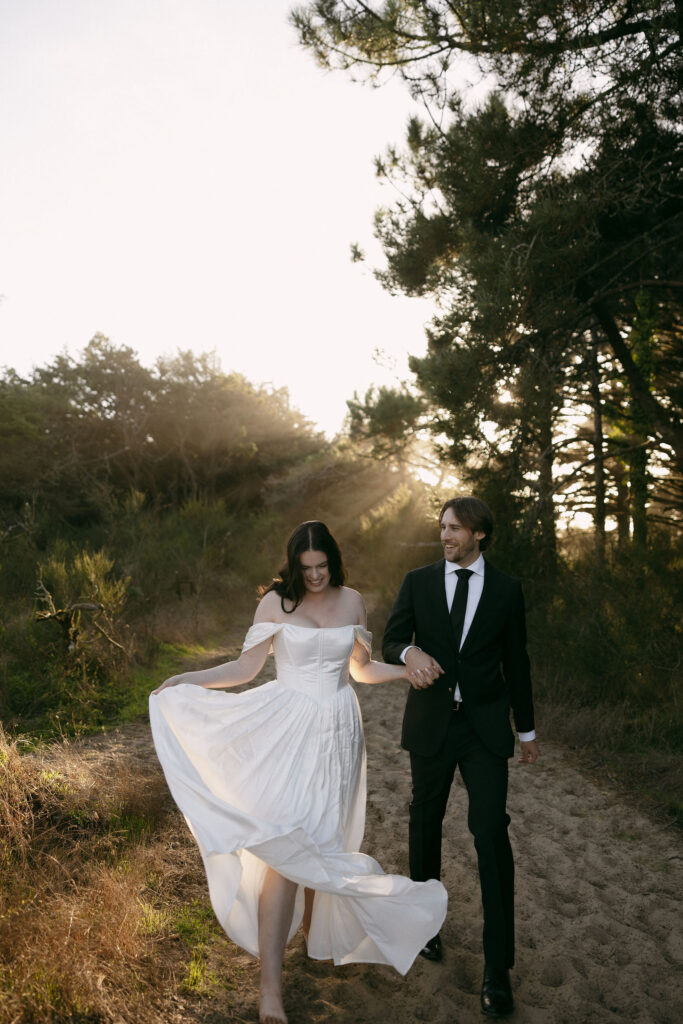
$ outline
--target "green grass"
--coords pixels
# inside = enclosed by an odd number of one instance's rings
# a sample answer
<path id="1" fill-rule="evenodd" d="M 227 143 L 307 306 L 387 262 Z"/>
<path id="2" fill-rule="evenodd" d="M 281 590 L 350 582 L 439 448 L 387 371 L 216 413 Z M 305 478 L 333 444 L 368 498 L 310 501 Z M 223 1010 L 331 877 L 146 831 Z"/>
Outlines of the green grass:
<path id="1" fill-rule="evenodd" d="M 211 938 L 223 935 L 214 913 L 209 903 L 196 898 L 190 903 L 183 906 L 174 919 L 173 926 L 178 935 L 180 935 L 191 948 L 200 945 L 205 945 Z"/>
<path id="2" fill-rule="evenodd" d="M 196 899 L 182 907 L 173 920 L 173 928 L 187 945 L 191 955 L 181 986 L 182 991 L 195 994 L 206 993 L 213 987 L 226 985 L 225 979 L 218 976 L 209 967 L 209 960 L 213 946 L 225 944 L 225 937 L 208 902 Z"/>
<path id="3" fill-rule="evenodd" d="M 198 663 L 212 648 L 199 645 L 160 643 L 147 663 L 133 667 L 126 679 L 103 679 L 93 684 L 96 694 L 83 701 L 76 692 L 71 700 L 62 700 L 58 708 L 47 709 L 44 713 L 24 720 L 19 733 L 24 752 L 32 751 L 59 738 L 71 738 L 95 734 L 117 726 L 143 718 L 147 715 L 149 695 L 164 679 L 182 670 L 189 663 Z"/>
<path id="4" fill-rule="evenodd" d="M 131 673 L 129 685 L 121 703 L 116 712 L 116 724 L 121 724 L 139 719 L 147 713 L 149 694 L 165 679 L 181 670 L 183 665 L 192 660 L 197 661 L 207 654 L 207 649 L 201 645 L 159 643 L 155 657 L 149 663 L 135 668 Z"/>
<path id="5" fill-rule="evenodd" d="M 166 932 L 171 921 L 171 915 L 166 909 L 154 907 L 150 904 L 140 900 L 141 918 L 140 927 L 143 934 L 153 936 Z"/>

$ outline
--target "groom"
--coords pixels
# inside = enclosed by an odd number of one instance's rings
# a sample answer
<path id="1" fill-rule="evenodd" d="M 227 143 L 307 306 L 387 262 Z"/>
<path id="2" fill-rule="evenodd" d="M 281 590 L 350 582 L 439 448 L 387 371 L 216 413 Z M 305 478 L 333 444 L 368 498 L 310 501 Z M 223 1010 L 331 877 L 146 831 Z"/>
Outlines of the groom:
<path id="1" fill-rule="evenodd" d="M 477 852 L 484 918 L 483 939 L 485 966 L 481 997 L 483 1013 L 495 1017 L 511 1013 L 514 1007 L 508 972 L 514 961 L 514 864 L 508 834 L 509 817 L 506 811 L 508 761 L 515 749 L 509 714 L 511 707 L 521 743 L 520 763 L 533 765 L 537 756 L 529 662 L 526 650 L 524 600 L 519 582 L 493 567 L 481 554 L 490 544 L 494 521 L 488 505 L 473 496 L 447 500 L 440 513 L 440 533 L 445 559 L 412 571 L 405 577 L 388 621 L 383 642 L 384 660 L 407 665 L 411 684 L 403 720 L 402 746 L 410 752 L 412 783 L 409 828 L 410 873 L 413 880 L 440 879 L 442 823 L 456 767 L 460 772 L 469 797 L 468 823 Z M 421 952 L 427 959 L 442 960 L 442 942 L 437 934 Z"/>

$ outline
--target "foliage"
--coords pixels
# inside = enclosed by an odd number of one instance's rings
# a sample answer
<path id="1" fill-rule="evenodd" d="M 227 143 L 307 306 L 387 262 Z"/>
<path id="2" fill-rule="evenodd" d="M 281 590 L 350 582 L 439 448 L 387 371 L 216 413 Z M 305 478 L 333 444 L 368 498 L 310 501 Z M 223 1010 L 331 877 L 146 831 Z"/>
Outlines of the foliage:
<path id="1" fill-rule="evenodd" d="M 16 518 L 25 507 L 33 508 L 38 530 L 41 524 L 41 509 L 49 508 L 51 522 L 57 517 L 67 526 L 111 524 L 113 508 L 134 492 L 157 508 L 176 507 L 187 501 L 214 499 L 229 493 L 233 503 L 248 507 L 258 502 L 266 476 L 316 450 L 324 443 L 300 414 L 290 408 L 286 392 L 255 387 L 237 374 L 224 375 L 213 357 L 185 352 L 172 359 L 160 359 L 154 371 L 141 367 L 132 349 L 116 347 L 100 334 L 90 342 L 79 361 L 64 355 L 24 379 L 7 370 L 0 381 L 0 510 L 7 530 L 22 529 Z"/>
<path id="2" fill-rule="evenodd" d="M 212 357 L 181 353 L 149 370 L 141 366 L 131 349 L 114 347 L 106 338 L 97 335 L 77 360 L 63 355 L 24 379 L 7 369 L 0 380 L 0 632 L 0 713 L 9 724 L 42 733 L 98 728 L 139 704 L 135 679 L 163 641 L 186 642 L 219 628 L 215 609 L 234 584 L 257 586 L 263 566 L 249 542 L 260 545 L 267 515 L 255 526 L 271 480 L 328 446 L 290 405 L 285 392 L 253 387 L 241 377 L 223 374 Z"/>
<path id="3" fill-rule="evenodd" d="M 401 74 L 416 95 L 436 96 L 448 87 L 448 71 L 461 66 L 494 74 L 507 90 L 520 94 L 531 107 L 547 110 L 568 109 L 583 99 L 566 130 L 579 138 L 596 102 L 606 106 L 618 96 L 638 94 L 665 105 L 675 101 L 680 41 L 680 11 L 674 0 L 641 2 L 613 5 L 600 0 L 533 0 L 524 4 L 503 0 L 493 7 L 478 1 L 456 5 L 445 0 L 386 0 L 374 4 L 344 0 L 316 0 L 293 11 L 292 20 L 302 41 L 325 67 L 352 69 L 355 74 L 377 79 L 385 72 Z"/>
<path id="4" fill-rule="evenodd" d="M 454 5 L 436 0 L 403 0 L 373 4 L 324 1 L 298 8 L 291 17 L 303 42 L 324 65 L 381 81 L 390 73 L 400 75 L 426 115 L 410 119 L 402 152 L 392 146 L 377 162 L 378 176 L 396 187 L 395 203 L 377 212 L 376 229 L 387 259 L 377 277 L 391 291 L 434 296 L 441 310 L 428 330 L 428 354 L 411 362 L 441 457 L 456 469 L 463 485 L 493 494 L 495 511 L 515 512 L 514 528 L 537 553 L 539 569 L 553 573 L 557 565 L 556 518 L 587 510 L 594 514 L 598 552 L 604 552 L 604 516 L 630 519 L 637 545 L 647 543 L 647 521 L 679 522 L 683 511 L 683 447 L 680 336 L 683 317 L 680 248 L 683 197 L 681 187 L 679 11 L 675 3 L 607 5 L 600 2 Z M 365 409 L 365 434 L 382 430 L 381 410 Z M 386 443 L 401 435 L 400 409 L 396 408 Z M 478 76 L 480 88 L 476 104 L 463 83 Z M 414 429 L 414 410 L 402 413 L 406 433 Z"/>
<path id="5" fill-rule="evenodd" d="M 26 533 L 5 544 L 2 581 L 5 600 L 0 608 L 3 654 L 0 664 L 0 714 L 11 726 L 43 734 L 89 730 L 145 710 L 147 695 L 164 670 L 163 641 L 177 646 L 214 634 L 224 626 L 231 589 L 257 586 L 266 577 L 258 551 L 269 517 L 245 517 L 241 522 L 219 502 L 190 502 L 177 510 L 159 510 L 143 505 L 125 507 L 114 521 L 105 552 L 82 547 L 72 529 L 69 542 L 57 532 L 42 551 Z M 153 676 L 146 667 L 152 659 L 158 663 Z M 32 596 L 37 577 L 37 597 Z"/>
<path id="6" fill-rule="evenodd" d="M 58 364 L 62 377 L 77 380 L 80 408 L 92 414 L 99 433 L 98 448 L 111 454 L 99 467 L 88 469 L 80 454 L 88 439 L 77 423 L 70 426 L 71 471 L 80 482 L 78 492 L 61 494 L 64 478 L 37 473 L 35 493 L 9 497 L 10 479 L 0 511 L 6 525 L 0 541 L 0 628 L 3 652 L 0 661 L 0 714 L 9 727 L 42 736 L 88 732 L 144 712 L 148 693 L 184 647 L 225 635 L 226 622 L 247 622 L 256 602 L 258 585 L 267 583 L 280 566 L 287 534 L 301 519 L 325 518 L 345 546 L 356 586 L 374 579 L 367 550 L 355 542 L 367 517 L 376 517 L 401 482 L 400 473 L 349 453 L 337 452 L 301 424 L 283 403 L 282 394 L 257 396 L 248 388 L 237 393 L 204 359 L 184 358 L 164 364 L 163 377 L 173 384 L 178 435 L 170 459 L 179 467 L 191 449 L 182 441 L 193 433 L 206 447 L 205 457 L 197 448 L 187 480 L 204 481 L 201 488 L 179 486 L 176 475 L 167 487 L 164 474 L 143 452 L 135 464 L 137 476 L 128 476 L 125 459 L 117 468 L 117 446 L 107 432 L 134 434 L 128 417 L 142 415 L 124 387 L 116 394 L 116 378 L 107 374 L 107 364 L 132 366 L 130 353 L 116 354 L 99 338 L 79 362 Z M 52 388 L 53 371 L 35 370 L 32 383 L 14 381 L 9 390 L 15 399 L 44 396 Z M 208 434 L 212 396 L 219 396 L 215 420 L 224 420 L 230 405 L 233 418 L 229 432 L 215 445 L 232 444 L 219 458 Z M 405 540 L 422 520 L 421 508 L 405 497 Z M 231 458 L 244 440 L 255 450 L 232 461 L 234 475 L 221 476 L 220 459 Z M 151 431 L 161 415 L 152 402 L 143 430 Z M 281 423 L 289 448 L 278 450 L 277 435 Z M 141 371 L 139 379 L 153 389 L 155 374 Z M 359 576 L 357 547 L 363 551 L 364 568 Z M 40 457 L 27 442 L 26 459 Z M 9 437 L 13 426 L 0 413 Z M 187 384 L 183 411 L 180 385 Z"/>
<path id="7" fill-rule="evenodd" d="M 430 234 L 425 248 L 415 248 L 424 214 L 408 205 L 378 217 L 379 233 L 389 260 L 382 279 L 391 287 L 436 294 L 446 309 L 428 331 L 428 356 L 411 360 L 418 382 L 434 406 L 433 431 L 452 443 L 441 452 L 459 467 L 474 463 L 477 477 L 482 456 L 509 463 L 514 490 L 528 490 L 527 517 L 536 517 L 542 529 L 540 547 L 552 546 L 553 516 L 544 522 L 544 511 L 561 499 L 571 509 L 567 486 L 584 477 L 582 500 L 591 483 L 586 471 L 592 464 L 571 425 L 591 412 L 589 341 L 601 333 L 600 368 L 627 387 L 646 445 L 667 474 L 677 479 L 670 448 L 680 451 L 677 426 L 680 401 L 675 343 L 678 313 L 671 291 L 657 283 L 667 272 L 675 277 L 669 250 L 681 220 L 676 208 L 658 212 L 652 205 L 674 190 L 672 154 L 677 144 L 672 134 L 649 127 L 650 139 L 628 140 L 626 128 L 615 149 L 597 154 L 579 171 L 535 182 L 524 196 L 530 147 L 517 137 L 520 128 L 495 95 L 477 112 L 466 116 L 458 107 L 448 130 L 413 131 L 409 153 L 395 164 L 404 189 L 417 183 L 422 204 L 427 202 L 427 188 L 439 194 L 438 220 L 447 212 L 454 229 L 437 251 Z M 649 370 L 639 356 L 636 340 L 643 290 L 632 287 L 647 279 L 655 284 L 645 290 L 651 305 Z M 483 190 L 488 164 L 508 171 L 508 188 Z M 610 191 L 608 179 L 618 171 L 623 181 L 622 192 Z M 651 250 L 643 254 L 643 206 Z M 653 173 L 643 182 L 645 152 Z M 415 280 L 415 264 L 423 266 L 424 281 Z M 402 264 L 406 251 L 412 254 L 408 272 Z"/>
<path id="8" fill-rule="evenodd" d="M 369 442 L 371 457 L 401 461 L 405 449 L 418 428 L 421 416 L 424 410 L 424 402 L 406 389 L 401 391 L 383 386 L 369 389 L 362 400 L 354 393 L 353 399 L 348 401 L 348 429 L 351 440 L 357 443 Z"/>
<path id="9" fill-rule="evenodd" d="M 643 746 L 651 740 L 672 752 L 683 746 L 683 721 L 678 710 L 683 632 L 680 615 L 683 592 L 681 584 L 681 560 L 670 538 L 660 532 L 654 536 L 646 562 L 614 553 L 606 565 L 598 565 L 590 549 L 579 552 L 552 587 L 534 582 L 527 588 L 530 608 L 529 621 L 533 661 L 541 704 L 568 699 L 579 708 L 599 709 L 619 706 L 627 716 L 620 736 L 616 731 L 612 741 Z M 651 721 L 652 713 L 658 717 L 655 735 L 648 735 L 642 724 Z"/>
<path id="10" fill-rule="evenodd" d="M 36 618 L 39 622 L 54 623 L 60 628 L 64 655 L 74 663 L 79 662 L 84 669 L 88 666 L 114 670 L 126 664 L 133 652 L 127 648 L 118 624 L 125 607 L 129 578 L 112 578 L 113 560 L 102 551 L 94 552 L 83 551 L 70 558 L 64 545 L 58 545 L 56 550 L 44 564 L 39 565 L 36 595 L 37 603 Z"/>

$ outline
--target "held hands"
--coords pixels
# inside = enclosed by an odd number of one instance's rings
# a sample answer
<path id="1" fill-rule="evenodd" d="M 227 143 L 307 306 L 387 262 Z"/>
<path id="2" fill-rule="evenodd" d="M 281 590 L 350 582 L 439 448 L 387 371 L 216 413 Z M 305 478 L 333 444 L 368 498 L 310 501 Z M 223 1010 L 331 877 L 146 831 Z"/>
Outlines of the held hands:
<path id="1" fill-rule="evenodd" d="M 443 670 L 437 661 L 425 652 L 413 647 L 406 652 L 405 662 L 411 684 L 416 689 L 424 689 L 432 685 L 435 679 L 443 674 Z"/>
<path id="2" fill-rule="evenodd" d="M 522 741 L 520 739 L 521 752 L 517 763 L 530 765 L 534 764 L 539 756 L 540 751 L 536 740 Z"/>

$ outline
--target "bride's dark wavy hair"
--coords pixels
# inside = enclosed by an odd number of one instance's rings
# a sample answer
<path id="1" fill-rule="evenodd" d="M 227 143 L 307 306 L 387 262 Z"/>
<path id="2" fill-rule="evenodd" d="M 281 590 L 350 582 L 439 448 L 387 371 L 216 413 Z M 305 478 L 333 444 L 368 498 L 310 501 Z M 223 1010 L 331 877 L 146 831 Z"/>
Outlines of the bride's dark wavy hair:
<path id="1" fill-rule="evenodd" d="M 320 551 L 326 554 L 330 576 L 330 585 L 337 587 L 343 586 L 346 579 L 346 572 L 339 546 L 325 524 L 320 521 L 307 521 L 296 527 L 287 543 L 287 562 L 280 570 L 278 575 L 268 587 L 262 589 L 262 594 L 274 591 L 280 596 L 282 609 L 286 613 L 292 613 L 303 599 L 306 593 L 306 587 L 300 561 L 300 555 L 307 551 Z M 285 607 L 285 598 L 293 603 L 293 607 L 288 611 Z"/>

